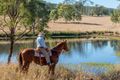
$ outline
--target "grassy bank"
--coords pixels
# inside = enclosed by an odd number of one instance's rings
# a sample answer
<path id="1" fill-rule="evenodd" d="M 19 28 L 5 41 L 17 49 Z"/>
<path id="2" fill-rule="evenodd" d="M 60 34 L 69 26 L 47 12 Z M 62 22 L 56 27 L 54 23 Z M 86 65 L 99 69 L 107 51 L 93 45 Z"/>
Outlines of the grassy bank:
<path id="1" fill-rule="evenodd" d="M 71 38 L 69 39 L 74 38 L 86 38 L 87 39 L 92 38 L 96 39 L 94 38 L 99 38 L 112 37 L 120 37 L 119 35 L 120 35 L 118 32 L 104 31 L 94 31 L 90 32 L 86 31 L 87 32 L 51 32 L 47 33 L 47 38 L 54 39 L 60 39 L 58 38 L 63 39 L 61 38 L 66 39 L 67 37 L 67 39 Z M 37 33 L 33 35 L 32 33 L 28 33 L 30 34 L 25 34 L 23 38 L 21 39 L 27 40 L 28 39 L 32 39 L 36 38 L 37 34 Z M 8 40 L 9 39 L 8 37 L 7 39 L 5 34 L 0 34 L 0 40 Z"/>
<path id="2" fill-rule="evenodd" d="M 34 64 L 33 63 L 30 67 L 29 71 L 27 75 L 19 73 L 20 72 L 16 71 L 16 68 L 19 67 L 15 64 L 5 65 L 7 64 L 1 64 L 0 69 L 0 80 L 120 80 L 120 71 L 119 67 L 120 65 L 114 65 L 114 69 L 106 73 L 105 73 L 98 75 L 94 75 L 90 73 L 88 73 L 81 71 L 72 71 L 62 66 L 57 66 L 55 73 L 55 75 L 51 77 L 47 74 L 47 67 L 42 67 Z M 97 64 L 92 64 L 95 65 Z M 92 65 L 91 63 L 90 65 Z M 109 66 L 108 64 L 107 66 Z"/>
<path id="3" fill-rule="evenodd" d="M 43 67 L 36 65 L 34 65 L 30 66 L 30 67 L 29 71 L 27 75 L 21 74 L 18 72 L 16 72 L 17 65 L 13 64 L 15 65 L 11 64 L 13 65 L 1 65 L 0 68 L 0 80 L 76 80 L 74 79 L 79 80 L 88 80 L 86 79 L 90 80 L 91 78 L 95 78 L 95 80 L 100 80 L 98 79 L 97 78 L 97 77 L 90 74 L 86 74 L 81 72 L 77 72 L 69 71 L 71 70 L 65 68 L 61 66 L 57 66 L 56 71 L 54 76 L 50 77 L 51 76 L 47 74 L 47 67 Z"/>

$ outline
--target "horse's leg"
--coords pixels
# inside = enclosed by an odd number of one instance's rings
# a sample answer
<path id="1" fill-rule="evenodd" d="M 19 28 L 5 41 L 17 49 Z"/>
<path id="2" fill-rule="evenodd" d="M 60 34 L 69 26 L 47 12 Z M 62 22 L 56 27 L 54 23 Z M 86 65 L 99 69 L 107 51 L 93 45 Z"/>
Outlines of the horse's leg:
<path id="1" fill-rule="evenodd" d="M 29 66 L 30 63 L 28 62 L 24 62 L 22 68 L 22 72 L 27 73 Z"/>
<path id="2" fill-rule="evenodd" d="M 25 71 L 25 67 L 26 65 L 24 61 L 23 64 L 21 68 L 21 72 L 24 72 Z"/>
<path id="3" fill-rule="evenodd" d="M 29 68 L 30 62 L 27 62 L 26 65 L 25 70 L 27 74 Z"/>
<path id="4" fill-rule="evenodd" d="M 51 66 L 51 74 L 54 75 L 55 71 L 55 67 L 56 65 L 55 64 Z"/>
<path id="5" fill-rule="evenodd" d="M 49 66 L 48 73 L 49 74 L 51 74 L 51 66 Z"/>
<path id="6" fill-rule="evenodd" d="M 22 64 L 19 68 L 20 72 L 22 72 Z"/>

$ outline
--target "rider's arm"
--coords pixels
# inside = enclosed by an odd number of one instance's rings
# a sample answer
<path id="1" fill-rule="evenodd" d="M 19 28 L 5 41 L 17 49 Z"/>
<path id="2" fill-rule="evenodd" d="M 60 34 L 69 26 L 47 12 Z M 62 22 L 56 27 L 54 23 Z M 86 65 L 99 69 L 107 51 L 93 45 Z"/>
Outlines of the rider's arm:
<path id="1" fill-rule="evenodd" d="M 47 48 L 44 38 L 41 38 L 40 45 L 41 43 L 41 47 Z"/>

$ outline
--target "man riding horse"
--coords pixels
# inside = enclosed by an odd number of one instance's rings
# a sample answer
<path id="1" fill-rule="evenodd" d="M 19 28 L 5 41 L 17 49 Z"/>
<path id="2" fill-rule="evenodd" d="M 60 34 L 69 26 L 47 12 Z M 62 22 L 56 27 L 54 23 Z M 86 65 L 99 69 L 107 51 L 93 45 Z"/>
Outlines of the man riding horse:
<path id="1" fill-rule="evenodd" d="M 50 60 L 50 56 L 51 52 L 47 46 L 46 47 L 45 38 L 45 33 L 44 32 L 40 32 L 38 35 L 38 36 L 36 40 L 37 45 L 36 52 L 40 55 L 40 53 L 41 51 L 43 55 L 44 55 L 48 65 L 52 65 L 51 61 Z M 40 56 L 39 56 L 39 57 L 40 57 Z"/>
<path id="2" fill-rule="evenodd" d="M 47 47 L 45 43 L 44 36 L 45 38 L 45 34 L 42 32 L 40 33 L 39 34 L 36 40 L 37 46 L 37 50 L 33 48 L 27 48 L 19 52 L 19 57 L 18 61 L 19 59 L 19 64 L 20 72 L 22 72 L 27 73 L 29 68 L 30 63 L 34 62 L 35 63 L 39 65 L 44 65 L 44 66 L 48 65 L 48 69 L 49 67 L 48 72 L 50 74 L 54 74 L 56 65 L 58 63 L 59 57 L 62 51 L 65 50 L 63 51 L 68 51 L 67 42 L 66 40 L 61 42 L 51 49 L 52 54 L 50 57 L 49 53 L 50 55 L 50 51 Z M 41 51 L 42 53 L 45 57 L 40 57 L 40 55 Z M 39 58 L 38 56 L 39 53 Z M 37 53 L 37 57 L 36 55 Z"/>

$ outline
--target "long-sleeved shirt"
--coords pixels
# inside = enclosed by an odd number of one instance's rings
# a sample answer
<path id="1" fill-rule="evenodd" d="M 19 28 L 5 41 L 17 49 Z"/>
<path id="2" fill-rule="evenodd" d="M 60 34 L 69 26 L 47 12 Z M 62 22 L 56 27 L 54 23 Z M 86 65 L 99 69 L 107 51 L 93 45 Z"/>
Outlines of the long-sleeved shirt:
<path id="1" fill-rule="evenodd" d="M 44 36 L 38 36 L 36 40 L 37 46 L 37 48 L 44 47 L 42 48 L 47 48 L 46 44 L 45 43 Z"/>

